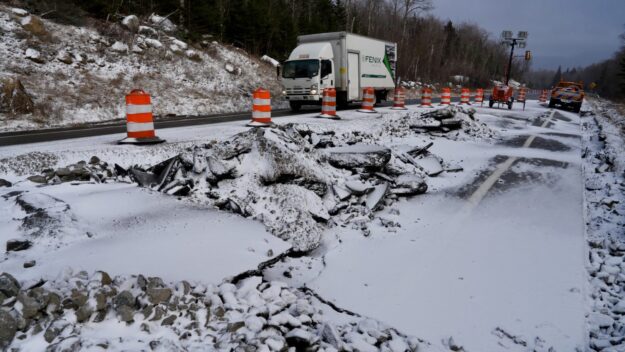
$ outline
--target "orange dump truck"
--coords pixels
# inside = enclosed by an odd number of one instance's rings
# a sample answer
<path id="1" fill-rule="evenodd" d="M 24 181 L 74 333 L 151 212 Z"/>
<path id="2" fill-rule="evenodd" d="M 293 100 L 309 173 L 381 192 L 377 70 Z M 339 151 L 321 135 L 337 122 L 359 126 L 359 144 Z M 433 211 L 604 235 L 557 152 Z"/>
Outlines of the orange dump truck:
<path id="1" fill-rule="evenodd" d="M 585 95 L 583 88 L 583 84 L 580 82 L 569 82 L 561 81 L 551 92 L 551 96 L 549 106 L 551 108 L 558 106 L 565 108 L 572 108 L 574 112 L 579 112 Z"/>

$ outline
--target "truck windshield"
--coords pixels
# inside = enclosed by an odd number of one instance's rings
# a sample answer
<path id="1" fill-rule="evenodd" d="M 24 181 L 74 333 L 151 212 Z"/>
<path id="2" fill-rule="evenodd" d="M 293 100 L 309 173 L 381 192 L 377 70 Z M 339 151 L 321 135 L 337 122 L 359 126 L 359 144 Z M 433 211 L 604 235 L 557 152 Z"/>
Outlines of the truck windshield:
<path id="1" fill-rule="evenodd" d="M 311 78 L 317 76 L 319 72 L 319 60 L 298 60 L 296 61 L 288 61 L 284 64 L 283 71 L 283 78 Z"/>

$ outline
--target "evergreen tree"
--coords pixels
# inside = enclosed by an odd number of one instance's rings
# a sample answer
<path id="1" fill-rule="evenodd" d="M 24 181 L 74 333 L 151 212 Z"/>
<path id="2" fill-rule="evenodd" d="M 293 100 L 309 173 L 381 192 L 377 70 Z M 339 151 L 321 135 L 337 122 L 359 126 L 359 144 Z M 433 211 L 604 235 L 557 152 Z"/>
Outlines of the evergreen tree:
<path id="1" fill-rule="evenodd" d="M 554 87 L 559 83 L 562 78 L 562 73 L 561 66 L 558 66 L 558 68 L 551 82 L 551 86 Z"/>

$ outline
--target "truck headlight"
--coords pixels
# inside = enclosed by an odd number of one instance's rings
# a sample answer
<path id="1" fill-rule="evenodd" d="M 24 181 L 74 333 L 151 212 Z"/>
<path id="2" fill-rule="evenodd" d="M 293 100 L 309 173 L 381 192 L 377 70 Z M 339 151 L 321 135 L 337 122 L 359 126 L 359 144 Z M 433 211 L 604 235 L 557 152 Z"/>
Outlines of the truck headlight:
<path id="1" fill-rule="evenodd" d="M 315 89 L 311 89 L 310 94 L 312 95 L 316 95 L 317 94 L 317 90 Z"/>
<path id="2" fill-rule="evenodd" d="M 282 95 L 287 95 L 287 94 L 286 90 L 282 90 Z"/>

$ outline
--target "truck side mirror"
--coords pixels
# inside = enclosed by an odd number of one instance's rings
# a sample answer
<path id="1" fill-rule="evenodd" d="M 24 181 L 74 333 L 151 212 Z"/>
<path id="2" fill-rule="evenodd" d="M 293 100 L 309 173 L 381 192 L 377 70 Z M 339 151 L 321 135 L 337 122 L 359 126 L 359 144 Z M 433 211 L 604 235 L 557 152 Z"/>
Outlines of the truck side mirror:
<path id="1" fill-rule="evenodd" d="M 276 71 L 277 79 L 280 79 L 281 73 L 281 66 L 277 65 L 279 66 L 276 66 Z"/>

